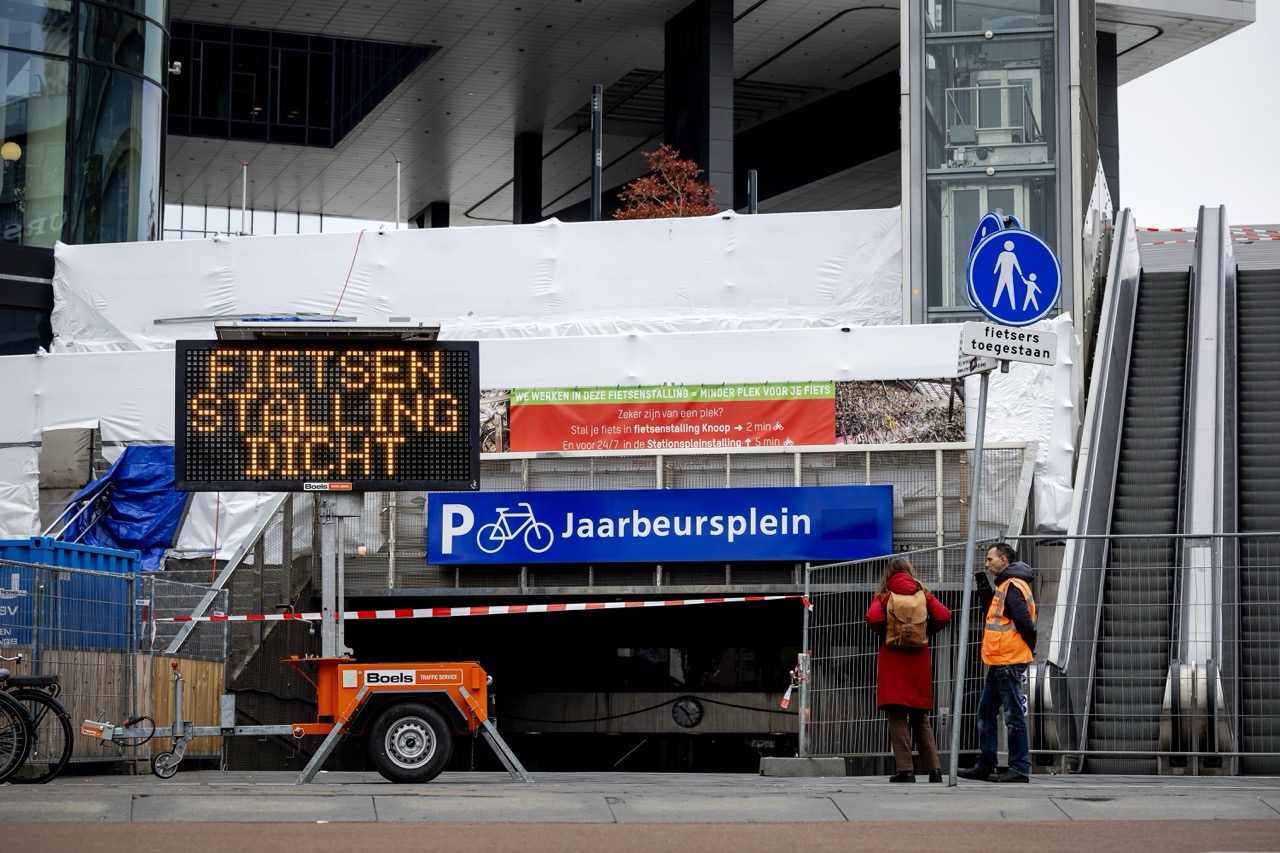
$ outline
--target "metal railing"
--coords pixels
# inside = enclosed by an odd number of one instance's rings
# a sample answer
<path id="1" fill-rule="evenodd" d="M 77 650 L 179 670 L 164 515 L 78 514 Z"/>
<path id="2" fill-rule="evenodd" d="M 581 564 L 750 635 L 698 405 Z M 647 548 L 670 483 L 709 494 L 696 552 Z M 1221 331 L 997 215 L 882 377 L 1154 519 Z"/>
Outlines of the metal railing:
<path id="1" fill-rule="evenodd" d="M 966 537 L 972 445 L 963 443 L 930 444 L 741 449 L 730 452 L 501 453 L 483 455 L 480 480 L 484 491 L 726 488 L 888 484 L 894 487 L 894 549 L 903 550 L 936 547 Z M 345 583 L 349 592 L 385 589 L 485 594 L 552 590 L 573 593 L 669 590 L 682 587 L 731 589 L 744 587 L 797 589 L 801 581 L 798 564 L 668 565 L 661 567 L 629 565 L 569 566 L 438 566 L 427 563 L 425 492 L 367 493 L 362 517 L 343 521 Z M 1036 451 L 1034 443 L 1002 442 L 986 444 L 977 527 L 981 536 L 1004 535 L 1013 519 L 1025 517 Z M 300 532 L 295 524 L 292 533 L 280 527 L 269 529 L 263 536 L 267 552 L 285 553 Z M 292 553 L 301 553 L 304 545 L 297 541 Z M 313 562 L 317 589 L 319 560 Z"/>
<path id="2" fill-rule="evenodd" d="M 1104 558 L 1078 569 L 1072 586 L 1098 590 L 1075 601 L 1058 592 L 1063 550 L 1083 545 L 1066 537 L 1008 537 L 1036 572 L 1038 648 L 1027 689 L 1033 764 L 1038 771 L 1185 774 L 1273 774 L 1280 771 L 1280 535 L 1087 537 Z M 874 700 L 879 638 L 867 628 L 864 616 L 886 560 L 881 559 L 807 569 L 807 594 L 814 607 L 807 621 L 801 710 L 803 756 L 839 756 L 877 768 L 890 756 L 887 728 Z M 955 672 L 965 545 L 907 553 L 923 582 L 953 611 L 953 624 L 930 640 L 935 689 L 934 726 L 939 749 L 946 751 L 952 726 L 960 725 L 960 756 L 977 754 L 975 712 L 982 685 L 981 614 L 971 619 L 967 672 Z M 1182 558 L 1194 548 L 1229 556 L 1219 566 Z M 1108 569 L 1107 558 L 1117 549 L 1125 549 L 1125 569 Z M 964 696 L 958 716 L 950 706 L 954 695 Z M 975 566 L 990 542 L 978 541 Z"/>

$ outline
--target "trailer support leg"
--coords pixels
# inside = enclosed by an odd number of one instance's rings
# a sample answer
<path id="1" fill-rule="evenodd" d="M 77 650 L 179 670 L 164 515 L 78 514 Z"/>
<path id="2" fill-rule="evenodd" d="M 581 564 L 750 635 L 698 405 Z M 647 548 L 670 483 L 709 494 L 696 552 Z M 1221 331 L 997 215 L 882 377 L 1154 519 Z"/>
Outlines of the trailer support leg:
<path id="1" fill-rule="evenodd" d="M 311 782 L 342 737 L 344 727 L 350 718 L 350 713 L 340 715 L 329 733 L 296 780 L 295 784 L 305 784 Z M 351 711 L 360 706 L 369 691 L 368 685 L 364 685 L 359 691 L 349 707 Z"/>
<path id="2" fill-rule="evenodd" d="M 501 737 L 496 728 L 490 720 L 486 719 L 482 721 L 481 734 L 514 780 L 532 783 L 532 779 L 510 748 Z M 466 700 L 470 700 L 471 696 L 464 686 L 458 689 Z"/>

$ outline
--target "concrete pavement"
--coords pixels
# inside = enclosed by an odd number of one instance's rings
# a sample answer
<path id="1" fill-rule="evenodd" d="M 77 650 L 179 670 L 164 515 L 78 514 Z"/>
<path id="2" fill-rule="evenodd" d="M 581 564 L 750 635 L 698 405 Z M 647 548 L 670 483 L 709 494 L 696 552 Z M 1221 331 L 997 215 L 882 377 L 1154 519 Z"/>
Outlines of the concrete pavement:
<path id="1" fill-rule="evenodd" d="M 849 823 L 863 821 L 955 822 L 962 821 L 1088 822 L 1093 821 L 1268 821 L 1280 850 L 1280 777 L 1180 777 L 1036 776 L 1025 786 L 962 781 L 955 787 L 920 781 L 913 785 L 889 784 L 884 777 L 780 778 L 741 774 L 534 773 L 534 783 L 515 783 L 508 774 L 447 772 L 427 785 L 394 785 L 373 773 L 322 772 L 311 784 L 295 785 L 296 772 L 181 771 L 169 781 L 150 776 L 63 776 L 44 786 L 0 785 L 0 822 L 284 823 L 649 824 L 716 823 Z"/>

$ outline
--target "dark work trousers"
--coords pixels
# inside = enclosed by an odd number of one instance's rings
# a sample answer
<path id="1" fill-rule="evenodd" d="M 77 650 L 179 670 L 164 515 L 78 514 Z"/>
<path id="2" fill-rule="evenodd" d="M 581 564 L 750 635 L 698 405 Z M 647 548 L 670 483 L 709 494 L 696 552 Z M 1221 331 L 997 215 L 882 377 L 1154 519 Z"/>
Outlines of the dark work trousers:
<path id="1" fill-rule="evenodd" d="M 898 706 L 885 706 L 896 772 L 913 771 L 911 737 L 913 733 L 921 762 L 920 771 L 923 773 L 940 767 L 935 740 L 927 711 Z"/>

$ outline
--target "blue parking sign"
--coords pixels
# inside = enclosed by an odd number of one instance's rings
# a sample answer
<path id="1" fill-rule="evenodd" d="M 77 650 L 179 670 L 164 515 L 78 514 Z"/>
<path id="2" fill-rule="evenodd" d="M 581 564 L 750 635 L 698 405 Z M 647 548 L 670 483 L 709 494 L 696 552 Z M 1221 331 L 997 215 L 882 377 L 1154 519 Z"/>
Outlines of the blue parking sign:
<path id="1" fill-rule="evenodd" d="M 1029 231 L 1012 228 L 993 232 L 981 240 L 971 253 L 967 274 L 970 295 L 978 309 L 993 322 L 1011 326 L 1026 326 L 1043 318 L 1054 308 L 1061 294 L 1062 278 L 1060 264 L 1051 247 L 1039 236 Z"/>

